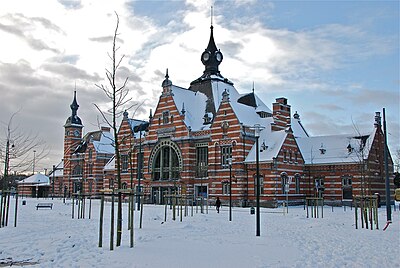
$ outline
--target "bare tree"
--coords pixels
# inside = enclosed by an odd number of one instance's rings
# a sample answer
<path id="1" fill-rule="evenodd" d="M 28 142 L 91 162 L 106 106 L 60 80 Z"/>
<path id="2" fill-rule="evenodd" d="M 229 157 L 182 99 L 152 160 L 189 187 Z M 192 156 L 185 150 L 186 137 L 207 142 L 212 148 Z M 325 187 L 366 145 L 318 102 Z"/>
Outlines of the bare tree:
<path id="1" fill-rule="evenodd" d="M 14 126 L 13 123 L 14 117 L 18 114 L 19 110 L 12 115 L 7 123 L 1 122 L 4 126 L 4 137 L 0 139 L 0 159 L 4 168 L 3 173 L 4 180 L 3 181 L 3 187 L 7 188 L 6 184 L 7 176 L 12 172 L 19 172 L 21 173 L 33 170 L 36 163 L 48 155 L 49 150 L 45 143 L 45 141 L 35 134 L 21 130 L 18 126 Z"/>
<path id="2" fill-rule="evenodd" d="M 118 47 L 116 45 L 118 33 L 119 21 L 119 15 L 115 12 L 117 20 L 113 38 L 112 54 L 108 54 L 111 61 L 112 67 L 105 70 L 108 85 L 96 84 L 96 86 L 104 92 L 107 97 L 111 100 L 112 104 L 111 108 L 107 112 L 102 111 L 98 105 L 94 104 L 95 106 L 102 116 L 103 120 L 108 124 L 113 131 L 114 137 L 115 156 L 116 162 L 116 172 L 118 189 L 122 189 L 121 177 L 120 154 L 120 148 L 118 132 L 117 119 L 123 114 L 124 110 L 132 108 L 135 104 L 129 105 L 133 99 L 128 97 L 129 89 L 126 87 L 129 77 L 124 78 L 123 80 L 119 80 L 117 73 L 123 59 L 124 59 L 125 55 L 117 56 Z M 122 196 L 121 191 L 118 191 L 117 225 L 117 237 L 116 246 L 121 246 L 122 228 Z M 120 85 L 116 86 L 119 81 Z M 111 116 L 111 120 L 107 119 Z"/>

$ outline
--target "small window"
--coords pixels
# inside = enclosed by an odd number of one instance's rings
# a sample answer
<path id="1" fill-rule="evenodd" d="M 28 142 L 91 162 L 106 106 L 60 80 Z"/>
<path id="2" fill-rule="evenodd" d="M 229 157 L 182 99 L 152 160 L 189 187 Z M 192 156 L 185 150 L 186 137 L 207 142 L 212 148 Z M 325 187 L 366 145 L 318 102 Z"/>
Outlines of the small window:
<path id="1" fill-rule="evenodd" d="M 287 152 L 285 149 L 284 153 L 284 157 L 283 161 L 286 162 L 287 162 Z"/>
<path id="2" fill-rule="evenodd" d="M 121 168 L 122 172 L 127 172 L 128 170 L 128 159 L 129 161 L 128 155 L 122 155 L 121 158 Z"/>
<path id="3" fill-rule="evenodd" d="M 223 168 L 229 168 L 228 159 L 232 158 L 232 147 L 230 146 L 224 146 L 222 147 L 221 148 L 221 164 Z"/>
<path id="4" fill-rule="evenodd" d="M 300 181 L 301 177 L 300 174 L 295 174 L 295 175 L 294 179 L 295 177 L 296 194 L 299 194 L 300 192 Z"/>
<path id="5" fill-rule="evenodd" d="M 230 191 L 230 184 L 228 183 L 223 183 L 222 186 L 222 194 L 225 195 L 229 195 Z"/>
<path id="6" fill-rule="evenodd" d="M 263 194 L 264 192 L 264 179 L 263 175 L 260 174 L 259 180 L 260 186 L 260 194 Z M 257 191 L 257 186 L 256 175 L 254 175 L 254 190 L 255 196 Z"/>
<path id="7" fill-rule="evenodd" d="M 128 183 L 124 182 L 122 184 L 122 189 L 127 189 L 127 184 Z"/>
<path id="8" fill-rule="evenodd" d="M 298 152 L 295 152 L 295 163 L 298 163 Z"/>
<path id="9" fill-rule="evenodd" d="M 292 151 L 290 151 L 289 154 L 289 161 L 292 162 Z"/>
<path id="10" fill-rule="evenodd" d="M 163 117 L 163 124 L 168 124 L 169 122 L 169 111 L 165 111 L 162 113 Z"/>

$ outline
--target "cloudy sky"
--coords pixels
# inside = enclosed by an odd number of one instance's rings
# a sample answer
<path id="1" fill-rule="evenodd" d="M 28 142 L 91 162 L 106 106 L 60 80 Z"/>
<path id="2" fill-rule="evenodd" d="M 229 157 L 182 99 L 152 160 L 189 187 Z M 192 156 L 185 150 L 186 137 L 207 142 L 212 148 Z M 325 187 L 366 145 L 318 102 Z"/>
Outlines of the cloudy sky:
<path id="1" fill-rule="evenodd" d="M 392 152 L 400 147 L 399 74 L 399 1 L 270 1 L 256 0 L 206 1 L 188 0 L 184 1 L 64 0 L 14 0 L 0 2 L 0 97 L 0 138 L 4 139 L 4 127 L 14 112 L 20 110 L 13 120 L 13 124 L 24 131 L 36 133 L 45 140 L 50 148 L 50 155 L 36 164 L 38 170 L 50 167 L 62 158 L 63 138 L 63 126 L 71 111 L 69 107 L 76 86 L 79 108 L 78 113 L 85 126 L 84 132 L 96 129 L 100 117 L 93 104 L 106 108 L 109 101 L 95 85 L 105 83 L 105 69 L 110 67 L 108 56 L 112 46 L 111 39 L 116 23 L 115 10 L 120 18 L 119 53 L 125 55 L 120 76 L 128 76 L 132 99 L 144 103 L 136 113 L 137 119 L 147 119 L 150 108 L 154 110 L 161 92 L 161 84 L 167 67 L 173 84 L 188 88 L 191 81 L 202 75 L 203 67 L 199 57 L 208 44 L 210 25 L 210 6 L 214 5 L 214 38 L 225 57 L 220 67 L 221 75 L 232 81 L 240 93 L 250 92 L 254 81 L 256 91 L 270 108 L 276 97 L 287 97 L 293 112 L 297 110 L 310 135 L 321 135 L 371 130 L 373 126 L 375 112 L 386 108 L 389 141 Z"/>

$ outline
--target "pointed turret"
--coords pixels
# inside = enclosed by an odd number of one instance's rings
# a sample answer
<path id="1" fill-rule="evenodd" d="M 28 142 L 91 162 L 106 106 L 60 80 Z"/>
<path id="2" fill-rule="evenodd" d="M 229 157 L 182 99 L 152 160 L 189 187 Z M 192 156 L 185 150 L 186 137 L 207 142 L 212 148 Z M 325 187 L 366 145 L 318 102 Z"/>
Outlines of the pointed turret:
<path id="1" fill-rule="evenodd" d="M 80 118 L 77 115 L 77 111 L 79 107 L 79 106 L 76 99 L 76 91 L 74 91 L 74 96 L 73 101 L 70 106 L 72 113 L 70 117 L 66 120 L 66 123 L 64 127 L 69 127 L 67 126 L 75 125 L 82 126 L 82 122 Z"/>

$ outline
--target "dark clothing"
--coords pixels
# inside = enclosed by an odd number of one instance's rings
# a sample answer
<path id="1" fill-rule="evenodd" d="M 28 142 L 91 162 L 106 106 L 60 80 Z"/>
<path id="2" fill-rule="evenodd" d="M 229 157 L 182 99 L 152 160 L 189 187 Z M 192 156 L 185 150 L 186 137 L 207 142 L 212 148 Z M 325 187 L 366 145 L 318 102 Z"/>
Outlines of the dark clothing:
<path id="1" fill-rule="evenodd" d="M 218 214 L 219 213 L 220 205 L 221 207 L 221 202 L 219 198 L 218 197 L 215 204 L 216 208 Z"/>

